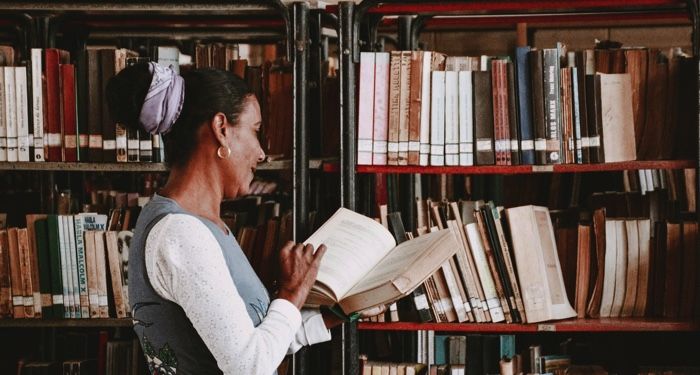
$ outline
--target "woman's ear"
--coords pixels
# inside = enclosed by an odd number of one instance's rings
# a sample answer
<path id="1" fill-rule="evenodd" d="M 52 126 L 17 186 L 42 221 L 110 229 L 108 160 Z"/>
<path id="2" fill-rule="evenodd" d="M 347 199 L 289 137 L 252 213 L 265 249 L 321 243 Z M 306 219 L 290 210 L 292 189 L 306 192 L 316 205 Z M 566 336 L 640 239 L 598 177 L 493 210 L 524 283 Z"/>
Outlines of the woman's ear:
<path id="1" fill-rule="evenodd" d="M 225 144 L 225 140 L 229 135 L 230 129 L 226 126 L 227 122 L 226 117 L 223 113 L 219 112 L 213 116 L 210 122 L 210 127 L 217 140 L 221 144 Z"/>

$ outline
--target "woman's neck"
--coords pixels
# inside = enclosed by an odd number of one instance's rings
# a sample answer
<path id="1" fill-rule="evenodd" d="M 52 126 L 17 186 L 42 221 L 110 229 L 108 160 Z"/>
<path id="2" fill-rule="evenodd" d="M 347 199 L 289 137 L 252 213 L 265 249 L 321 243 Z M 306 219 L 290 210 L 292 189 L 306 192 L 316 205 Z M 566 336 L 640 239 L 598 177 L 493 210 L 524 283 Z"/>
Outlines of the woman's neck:
<path id="1" fill-rule="evenodd" d="M 197 165 L 196 159 L 182 167 L 175 167 L 171 169 L 166 185 L 160 190 L 159 194 L 175 200 L 179 205 L 189 212 L 208 219 L 221 226 L 220 211 L 220 205 L 223 198 L 223 188 L 215 168 L 208 168 L 204 165 Z"/>

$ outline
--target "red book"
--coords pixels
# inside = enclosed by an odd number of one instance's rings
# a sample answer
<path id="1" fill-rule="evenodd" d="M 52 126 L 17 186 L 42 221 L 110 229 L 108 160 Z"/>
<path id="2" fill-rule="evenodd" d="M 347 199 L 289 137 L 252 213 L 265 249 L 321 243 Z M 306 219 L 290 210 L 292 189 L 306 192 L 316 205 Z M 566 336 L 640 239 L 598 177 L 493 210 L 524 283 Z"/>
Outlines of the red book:
<path id="1" fill-rule="evenodd" d="M 47 140 L 46 144 L 47 148 L 46 161 L 62 161 L 62 153 L 61 149 L 62 141 L 61 125 L 60 102 L 61 91 L 59 82 L 60 78 L 59 68 L 59 64 L 68 64 L 70 60 L 68 51 L 52 48 L 45 49 L 44 71 L 46 87 L 46 95 L 45 99 L 46 111 L 45 128 L 44 132 L 47 136 Z"/>
<path id="2" fill-rule="evenodd" d="M 63 135 L 63 161 L 70 162 L 78 162 L 77 147 L 77 133 L 76 110 L 75 72 L 74 64 L 60 64 L 60 87 L 61 91 L 60 102 L 61 128 Z"/>

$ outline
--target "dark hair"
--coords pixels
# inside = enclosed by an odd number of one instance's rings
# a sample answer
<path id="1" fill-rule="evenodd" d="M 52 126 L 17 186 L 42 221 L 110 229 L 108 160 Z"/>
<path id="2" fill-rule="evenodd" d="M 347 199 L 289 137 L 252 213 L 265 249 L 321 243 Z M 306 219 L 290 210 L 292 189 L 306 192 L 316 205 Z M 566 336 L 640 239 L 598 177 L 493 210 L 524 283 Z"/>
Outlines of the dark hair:
<path id="1" fill-rule="evenodd" d="M 185 97 L 181 113 L 171 130 L 164 136 L 166 159 L 171 166 L 183 166 L 191 156 L 196 144 L 196 133 L 199 125 L 211 119 L 215 114 L 220 112 L 225 114 L 229 123 L 236 124 L 246 98 L 252 93 L 244 81 L 232 73 L 214 69 L 193 69 L 182 74 L 185 84 Z M 147 63 L 139 63 L 124 69 L 109 80 L 106 90 L 107 103 L 112 120 L 134 130 L 142 128 L 139 118 L 143 103 L 152 79 Z"/>

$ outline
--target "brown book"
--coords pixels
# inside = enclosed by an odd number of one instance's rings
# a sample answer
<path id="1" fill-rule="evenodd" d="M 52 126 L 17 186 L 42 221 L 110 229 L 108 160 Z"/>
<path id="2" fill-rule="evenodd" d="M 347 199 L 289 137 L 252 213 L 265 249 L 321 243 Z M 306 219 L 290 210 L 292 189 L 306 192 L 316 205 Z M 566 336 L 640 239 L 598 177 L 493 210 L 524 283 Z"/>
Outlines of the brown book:
<path id="1" fill-rule="evenodd" d="M 546 126 L 544 114 L 544 100 L 543 55 L 541 50 L 534 50 L 529 53 L 529 64 L 532 92 L 532 104 L 533 126 L 535 145 L 535 156 L 536 164 L 541 165 L 546 164 Z"/>
<path id="2" fill-rule="evenodd" d="M 422 51 L 413 51 L 411 55 L 410 70 L 409 111 L 409 117 L 408 121 L 409 135 L 408 140 L 409 144 L 408 155 L 408 165 L 419 165 L 420 154 L 419 145 L 420 144 L 421 122 L 422 89 L 424 84 L 430 85 L 430 82 L 423 82 L 423 73 L 424 65 L 423 61 L 425 57 L 426 52 Z"/>
<path id="3" fill-rule="evenodd" d="M 34 301 L 34 311 L 35 317 L 39 318 L 43 316 L 41 310 L 42 304 L 39 279 L 39 269 L 38 252 L 35 228 L 35 221 L 48 218 L 46 214 L 26 214 L 27 229 L 27 233 L 29 241 L 29 246 L 31 270 L 32 296 Z"/>
<path id="4" fill-rule="evenodd" d="M 638 235 L 639 253 L 639 264 L 638 271 L 637 290 L 635 304 L 633 312 L 633 316 L 638 317 L 643 317 L 646 313 L 651 283 L 651 227 L 649 219 L 639 219 L 637 222 Z"/>
<path id="5" fill-rule="evenodd" d="M 641 146 L 637 156 L 641 160 L 654 160 L 659 158 L 662 152 L 660 140 L 664 137 L 664 128 L 666 112 L 666 100 L 660 100 L 667 97 L 668 62 L 665 56 L 657 49 L 650 49 L 648 60 L 646 107 L 646 117 L 641 139 Z"/>
<path id="6" fill-rule="evenodd" d="M 11 279 L 10 254 L 8 230 L 2 229 L 0 232 L 0 318 L 5 318 L 12 317 L 12 302 Z"/>
<path id="7" fill-rule="evenodd" d="M 105 231 L 94 231 L 95 241 L 94 240 L 95 247 L 95 264 L 98 298 L 98 318 L 109 318 L 108 286 L 107 285 L 107 257 L 105 243 Z"/>
<path id="8" fill-rule="evenodd" d="M 235 59 L 230 62 L 230 68 L 229 70 L 239 77 L 243 79 L 245 78 L 248 61 L 247 59 Z"/>
<path id="9" fill-rule="evenodd" d="M 663 316 L 667 318 L 677 318 L 679 313 L 681 290 L 682 279 L 683 261 L 682 257 L 683 253 L 682 232 L 681 223 L 667 223 L 666 251 L 665 268 L 664 298 L 663 302 L 656 300 L 663 303 Z"/>
<path id="10" fill-rule="evenodd" d="M 588 69 L 584 51 L 576 51 L 575 56 L 576 75 L 578 92 L 578 112 L 581 136 L 581 155 L 583 163 L 590 163 L 590 141 L 588 129 L 589 125 L 588 112 L 586 96 L 586 71 Z"/>
<path id="11" fill-rule="evenodd" d="M 575 307 L 578 319 L 582 319 L 586 317 L 586 310 L 589 294 L 589 288 L 591 276 L 591 263 L 592 259 L 591 254 L 591 225 L 578 225 L 576 268 Z"/>
<path id="12" fill-rule="evenodd" d="M 7 231 L 8 235 L 9 247 L 10 273 L 11 288 L 12 304 L 13 318 L 24 318 L 24 290 L 22 272 L 22 263 L 21 256 L 19 252 L 18 233 L 18 228 L 9 228 Z"/>
<path id="13" fill-rule="evenodd" d="M 103 107 L 101 73 L 101 66 L 100 53 L 98 49 L 92 49 L 88 48 L 86 53 L 87 65 L 87 88 L 88 92 L 87 99 L 87 125 L 88 135 L 88 156 L 87 160 L 91 162 L 100 162 L 103 160 L 102 153 L 103 148 L 102 139 L 102 113 Z"/>
<path id="14" fill-rule="evenodd" d="M 507 110 L 510 139 L 510 155 L 511 165 L 517 165 L 521 164 L 521 160 L 520 141 L 521 137 L 519 133 L 519 115 L 517 109 L 516 80 L 515 78 L 514 65 L 510 60 L 507 64 Z"/>
<path id="15" fill-rule="evenodd" d="M 484 71 L 473 72 L 474 96 L 474 122 L 475 144 L 475 165 L 491 165 L 495 164 L 494 142 L 494 129 L 491 81 L 491 77 L 490 72 Z"/>
<path id="16" fill-rule="evenodd" d="M 627 263 L 625 283 L 625 293 L 620 317 L 632 317 L 634 310 L 638 291 L 639 271 L 640 247 L 637 220 L 633 219 L 627 219 L 623 221 L 627 242 Z"/>
<path id="17" fill-rule="evenodd" d="M 596 80 L 594 57 L 594 50 L 584 50 L 585 74 L 585 97 L 588 125 L 589 151 L 589 158 L 591 163 L 600 163 L 604 162 L 604 158 L 603 149 L 601 144 L 602 130 L 600 91 L 600 82 Z"/>
<path id="18" fill-rule="evenodd" d="M 32 279 L 31 256 L 29 245 L 29 240 L 26 228 L 21 228 L 17 230 L 17 243 L 20 260 L 21 282 L 23 290 L 23 298 L 24 318 L 31 318 L 35 317 Z"/>
<path id="19" fill-rule="evenodd" d="M 571 67 L 560 68 L 561 97 L 562 135 L 562 140 L 564 152 L 563 159 L 563 163 L 571 164 L 575 162 L 575 141 L 573 125 L 572 93 L 571 72 Z"/>
<path id="20" fill-rule="evenodd" d="M 648 303 L 647 316 L 662 317 L 664 312 L 665 292 L 666 274 L 665 276 L 666 266 L 667 232 L 667 223 L 662 221 L 656 221 L 654 226 L 653 249 L 651 253 L 652 275 L 652 284 L 648 299 Z"/>
<path id="21" fill-rule="evenodd" d="M 115 125 L 111 118 L 108 108 L 106 96 L 103 95 L 102 101 L 101 124 L 103 156 L 102 162 L 116 162 L 116 138 Z M 100 74 L 101 92 L 105 92 L 109 79 L 115 75 L 116 49 L 99 49 L 100 61 Z"/>
<path id="22" fill-rule="evenodd" d="M 388 140 L 387 165 L 399 165 L 400 120 L 401 116 L 400 110 L 401 98 L 401 51 L 392 51 L 390 61 L 389 101 Z"/>
<path id="23" fill-rule="evenodd" d="M 127 317 L 127 307 L 125 301 L 123 274 L 117 240 L 117 232 L 113 231 L 107 231 L 105 234 L 105 239 L 108 271 L 110 276 L 112 296 L 112 301 L 116 314 L 116 318 L 123 318 Z"/>
<path id="24" fill-rule="evenodd" d="M 593 222 L 594 240 L 591 248 L 595 251 L 594 255 L 595 267 L 596 271 L 594 274 L 595 280 L 592 293 L 587 308 L 587 317 L 596 318 L 600 317 L 600 311 L 602 298 L 605 264 L 605 239 L 606 235 L 605 230 L 605 208 L 595 210 L 593 216 Z"/>
<path id="25" fill-rule="evenodd" d="M 681 289 L 679 317 L 683 319 L 687 319 L 692 317 L 693 307 L 695 301 L 697 290 L 697 282 L 698 278 L 697 273 L 700 268 L 698 253 L 698 222 L 682 222 L 683 242 Z"/>
<path id="26" fill-rule="evenodd" d="M 99 295 L 97 262 L 96 245 L 96 231 L 90 231 L 84 231 L 84 242 L 86 261 L 86 270 L 88 290 L 89 310 L 89 318 L 98 318 L 100 313 L 99 310 Z"/>
<path id="27" fill-rule="evenodd" d="M 646 115 L 647 82 L 648 64 L 648 59 L 649 53 L 647 49 L 625 49 L 626 65 L 626 72 L 630 75 L 632 91 L 632 100 L 635 130 L 636 146 L 641 148 L 642 135 L 645 127 Z"/>
<path id="28" fill-rule="evenodd" d="M 660 138 L 661 146 L 660 153 L 658 159 L 668 160 L 672 158 L 676 146 L 679 116 L 679 90 L 681 77 L 680 72 L 681 57 L 675 56 L 669 56 L 668 61 L 667 81 L 665 114 L 662 132 L 663 136 Z"/>
<path id="29" fill-rule="evenodd" d="M 458 318 L 456 310 L 450 295 L 450 293 L 444 271 L 441 269 L 433 273 L 432 277 L 435 284 L 435 290 L 444 310 L 446 322 L 457 322 Z"/>

